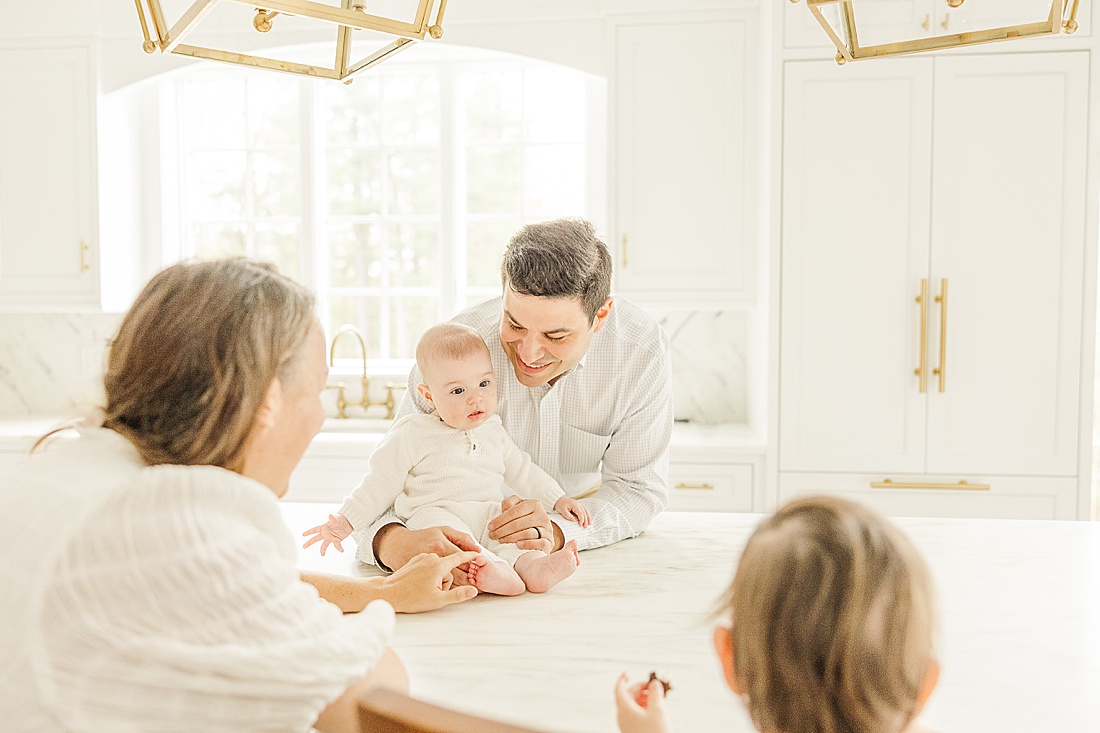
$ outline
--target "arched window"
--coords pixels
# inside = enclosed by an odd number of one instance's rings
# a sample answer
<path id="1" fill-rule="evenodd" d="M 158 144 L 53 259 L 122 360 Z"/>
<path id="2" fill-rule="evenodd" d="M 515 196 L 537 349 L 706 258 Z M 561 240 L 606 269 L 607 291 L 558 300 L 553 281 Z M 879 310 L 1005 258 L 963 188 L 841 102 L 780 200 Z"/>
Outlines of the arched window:
<path id="1" fill-rule="evenodd" d="M 463 307 L 500 293 L 499 257 L 509 238 L 522 224 L 570 215 L 604 220 L 605 81 L 563 66 L 502 53 L 439 45 L 430 52 L 401 55 L 357 77 L 350 85 L 204 63 L 173 77 L 167 103 L 175 107 L 177 162 L 169 167 L 178 199 L 178 242 L 168 243 L 171 256 L 204 258 L 240 253 L 270 260 L 318 293 L 322 318 L 330 336 L 340 324 L 351 323 L 364 332 L 372 362 L 411 359 L 416 339 L 430 324 L 447 319 Z"/>

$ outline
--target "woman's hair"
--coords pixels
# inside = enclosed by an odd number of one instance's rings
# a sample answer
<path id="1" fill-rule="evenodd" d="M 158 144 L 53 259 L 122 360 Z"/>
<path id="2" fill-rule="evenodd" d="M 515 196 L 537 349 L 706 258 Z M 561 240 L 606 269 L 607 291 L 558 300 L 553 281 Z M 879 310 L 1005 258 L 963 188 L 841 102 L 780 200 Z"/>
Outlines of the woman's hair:
<path id="1" fill-rule="evenodd" d="M 446 322 L 431 327 L 422 335 L 417 344 L 415 352 L 415 358 L 423 379 L 427 379 L 427 375 L 440 359 L 461 359 L 478 352 L 483 352 L 488 355 L 488 347 L 479 333 L 468 325 L 452 322 Z"/>
<path id="2" fill-rule="evenodd" d="M 725 600 L 732 611 L 733 672 L 754 723 L 764 733 L 894 733 L 903 729 L 917 712 L 922 685 L 933 658 L 934 617 L 932 584 L 926 565 L 908 539 L 888 521 L 859 504 L 833 497 L 808 497 L 787 503 L 756 529 L 745 548 Z"/>
<path id="3" fill-rule="evenodd" d="M 578 219 L 560 219 L 524 226 L 509 242 L 502 260 L 501 272 L 503 285 L 521 294 L 542 297 L 579 299 L 590 324 L 610 294 L 612 267 L 610 255 L 607 248 L 596 236 L 594 227 L 589 221 Z"/>
<path id="4" fill-rule="evenodd" d="M 276 377 L 289 382 L 298 366 L 294 363 L 314 322 L 314 297 L 304 288 L 278 273 L 274 266 L 240 258 L 172 265 L 158 274 L 146 285 L 124 318 L 110 346 L 105 377 L 106 400 L 104 425 L 132 441 L 147 464 L 212 465 L 240 471 L 247 439 L 268 388 Z"/>

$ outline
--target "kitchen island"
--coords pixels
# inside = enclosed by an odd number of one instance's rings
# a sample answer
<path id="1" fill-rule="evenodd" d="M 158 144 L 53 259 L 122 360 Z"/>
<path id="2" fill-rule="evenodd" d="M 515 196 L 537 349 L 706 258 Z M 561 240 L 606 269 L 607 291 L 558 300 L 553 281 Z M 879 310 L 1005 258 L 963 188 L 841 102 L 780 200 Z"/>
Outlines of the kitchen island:
<path id="1" fill-rule="evenodd" d="M 740 733 L 754 730 L 740 703 L 724 684 L 710 641 L 717 599 L 730 581 L 737 557 L 762 514 L 665 512 L 638 538 L 583 553 L 577 573 L 546 594 L 508 598 L 488 596 L 426 614 L 399 616 L 394 646 L 409 668 L 413 695 L 440 705 L 529 726 L 550 733 L 614 733 L 616 729 L 612 687 L 623 670 L 638 680 L 654 670 L 675 686 L 668 699 L 673 729 L 679 733 Z M 1060 521 L 903 518 L 895 521 L 910 535 L 930 565 L 937 592 L 943 674 L 922 719 L 940 733 L 995 731 L 999 733 L 1094 732 L 1100 725 L 1100 523 Z M 343 555 L 331 549 L 323 559 L 315 547 L 300 551 L 300 568 L 354 575 L 378 572 L 354 562 L 351 542 Z M 285 518 L 295 535 L 325 519 L 339 505 L 291 502 L 282 505 Z"/>

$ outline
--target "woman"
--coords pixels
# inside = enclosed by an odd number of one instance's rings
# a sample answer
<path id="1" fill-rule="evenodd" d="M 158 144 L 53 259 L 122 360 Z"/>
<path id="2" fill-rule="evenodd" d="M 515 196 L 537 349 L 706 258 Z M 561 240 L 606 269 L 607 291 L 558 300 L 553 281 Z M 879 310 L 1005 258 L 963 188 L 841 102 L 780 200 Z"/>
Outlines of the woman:
<path id="1" fill-rule="evenodd" d="M 371 684 L 407 688 L 404 667 L 388 647 L 394 611 L 423 611 L 472 597 L 474 588 L 450 586 L 450 571 L 475 554 L 462 552 L 443 558 L 428 554 L 390 578 L 358 579 L 297 575 L 295 542 L 283 523 L 275 500 L 287 491 L 290 474 L 324 421 L 320 397 L 327 379 L 324 338 L 310 293 L 265 265 L 237 259 L 169 267 L 151 280 L 124 319 L 110 349 L 105 380 L 106 403 L 101 427 L 81 429 L 76 440 L 58 440 L 9 474 L 0 493 L 0 647 L 0 721 L 21 731 L 192 730 L 353 731 L 356 699 Z M 471 539 L 455 536 L 446 538 L 462 547 Z"/>

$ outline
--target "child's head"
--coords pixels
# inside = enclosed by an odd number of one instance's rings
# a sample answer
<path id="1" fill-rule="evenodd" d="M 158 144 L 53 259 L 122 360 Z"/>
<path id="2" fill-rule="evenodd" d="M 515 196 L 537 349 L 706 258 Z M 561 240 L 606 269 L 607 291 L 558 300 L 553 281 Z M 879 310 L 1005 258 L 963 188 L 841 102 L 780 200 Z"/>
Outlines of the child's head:
<path id="1" fill-rule="evenodd" d="M 939 667 L 933 656 L 934 615 L 931 579 L 925 564 L 908 539 L 888 521 L 861 505 L 835 497 L 808 497 L 787 503 L 756 529 L 745 548 L 726 599 L 732 612 L 733 629 L 719 628 L 714 637 L 731 689 L 742 695 L 755 724 L 764 733 L 893 733 L 903 730 L 919 712 L 937 680 Z"/>
<path id="2" fill-rule="evenodd" d="M 419 341 L 416 350 L 416 359 L 423 381 L 418 387 L 418 391 L 434 408 L 441 419 L 449 426 L 460 429 L 472 429 L 482 424 L 494 413 L 496 406 L 496 384 L 490 354 L 484 341 L 475 330 L 466 325 L 448 322 L 434 326 L 426 331 Z"/>

